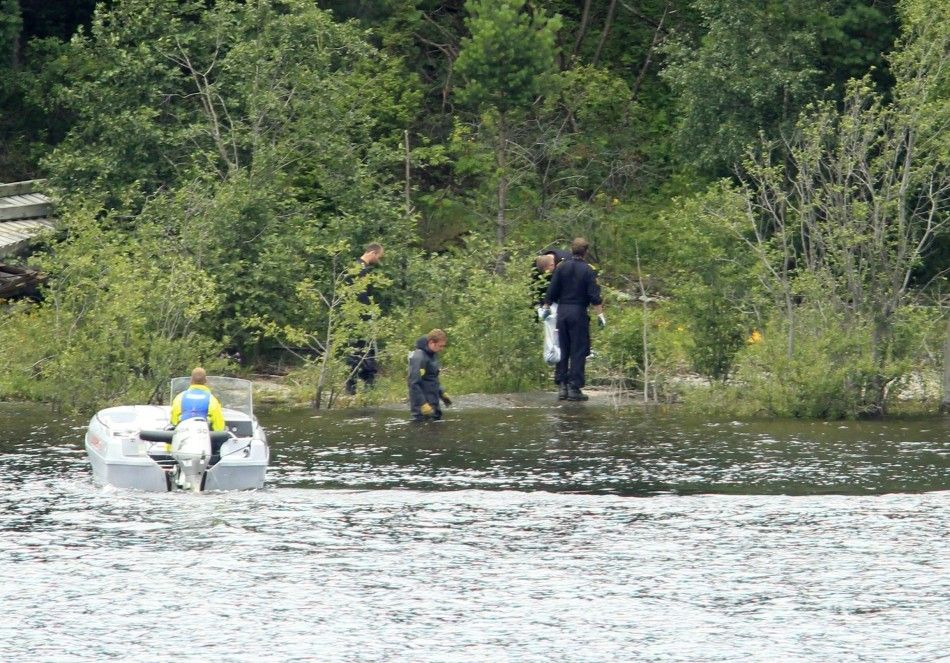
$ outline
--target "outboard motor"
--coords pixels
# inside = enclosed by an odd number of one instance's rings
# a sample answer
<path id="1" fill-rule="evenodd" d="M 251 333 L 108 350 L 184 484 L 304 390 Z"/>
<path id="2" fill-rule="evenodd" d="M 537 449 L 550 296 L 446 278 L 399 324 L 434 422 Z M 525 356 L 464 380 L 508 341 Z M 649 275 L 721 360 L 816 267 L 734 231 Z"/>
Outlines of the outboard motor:
<path id="1" fill-rule="evenodd" d="M 193 418 L 182 421 L 177 425 L 172 438 L 170 454 L 177 463 L 177 469 L 174 480 L 179 488 L 196 492 L 201 492 L 205 473 L 211 458 L 211 436 L 208 423 L 205 419 Z"/>

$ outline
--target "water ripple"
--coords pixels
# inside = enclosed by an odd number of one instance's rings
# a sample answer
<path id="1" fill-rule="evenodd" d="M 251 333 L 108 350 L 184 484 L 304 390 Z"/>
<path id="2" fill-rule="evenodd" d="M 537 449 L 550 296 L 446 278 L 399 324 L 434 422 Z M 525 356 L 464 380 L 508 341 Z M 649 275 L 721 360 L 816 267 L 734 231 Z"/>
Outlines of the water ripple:
<path id="1" fill-rule="evenodd" d="M 8 406 L 0 407 L 0 642 L 1 661 L 437 661 L 794 661 L 939 660 L 949 650 L 950 508 L 946 423 L 940 420 L 867 424 L 704 422 L 605 411 L 563 416 L 531 409 L 505 414 L 465 412 L 437 427 L 414 427 L 388 412 L 362 417 L 270 412 L 274 456 L 267 489 L 243 493 L 147 494 L 94 486 L 80 444 L 82 428 L 69 418 L 36 420 Z"/>

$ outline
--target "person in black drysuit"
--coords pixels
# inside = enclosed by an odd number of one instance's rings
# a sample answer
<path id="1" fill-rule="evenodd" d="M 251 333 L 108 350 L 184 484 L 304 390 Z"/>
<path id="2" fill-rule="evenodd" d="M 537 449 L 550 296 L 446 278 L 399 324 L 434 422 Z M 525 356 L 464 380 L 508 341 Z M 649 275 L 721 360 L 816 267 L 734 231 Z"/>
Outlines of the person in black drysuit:
<path id="1" fill-rule="evenodd" d="M 590 350 L 590 337 L 588 307 L 594 306 L 601 327 L 605 325 L 600 288 L 594 271 L 586 261 L 589 243 L 580 237 L 572 241 L 571 258 L 560 263 L 554 272 L 544 300 L 544 311 L 549 314 L 551 303 L 558 303 L 556 319 L 561 356 L 555 371 L 555 381 L 558 385 L 558 400 L 582 401 L 589 399 L 581 390 L 585 385 L 585 375 L 586 359 Z"/>
<path id="2" fill-rule="evenodd" d="M 350 352 L 346 359 L 347 366 L 351 368 L 345 384 L 346 392 L 350 395 L 356 395 L 357 379 L 362 380 L 368 388 L 373 386 L 378 369 L 375 343 L 366 339 L 355 339 L 350 344 Z M 384 249 L 380 244 L 372 243 L 365 247 L 363 255 L 357 260 L 358 273 L 356 278 L 365 277 L 382 259 L 384 255 Z M 373 293 L 369 287 L 357 294 L 357 301 L 366 306 L 370 305 Z M 361 316 L 364 321 L 370 319 L 369 313 L 365 313 Z"/>
<path id="3" fill-rule="evenodd" d="M 446 347 L 447 335 L 440 329 L 434 329 L 418 340 L 415 348 L 409 356 L 408 381 L 409 400 L 412 417 L 416 422 L 430 418 L 438 421 L 442 416 L 440 401 L 448 407 L 453 403 L 442 388 L 439 379 L 440 367 L 436 355 Z"/>

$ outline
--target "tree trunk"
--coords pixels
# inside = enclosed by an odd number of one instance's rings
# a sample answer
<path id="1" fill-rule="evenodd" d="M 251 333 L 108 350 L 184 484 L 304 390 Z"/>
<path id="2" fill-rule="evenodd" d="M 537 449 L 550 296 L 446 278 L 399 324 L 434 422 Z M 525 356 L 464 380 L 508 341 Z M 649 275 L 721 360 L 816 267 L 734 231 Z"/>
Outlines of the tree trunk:
<path id="1" fill-rule="evenodd" d="M 941 413 L 950 414 L 950 320 L 948 320 L 946 337 L 943 352 L 943 386 L 942 399 L 940 409 Z"/>
<path id="2" fill-rule="evenodd" d="M 635 244 L 638 278 L 642 308 L 642 335 L 643 357 L 643 397 L 645 403 L 649 402 L 649 376 L 650 366 L 649 345 L 648 322 L 648 300 L 642 276 L 638 242 Z"/>
<path id="3" fill-rule="evenodd" d="M 592 64 L 596 65 L 608 38 L 612 25 L 616 4 L 616 0 L 611 0 L 605 22 L 597 48 L 592 59 Z"/>
<path id="4" fill-rule="evenodd" d="M 499 121 L 499 128 L 496 149 L 496 160 L 498 181 L 497 186 L 497 193 L 496 238 L 499 252 L 495 272 L 501 275 L 504 271 L 506 257 L 504 247 L 508 232 L 506 213 L 508 194 L 509 179 L 507 153 L 507 126 L 503 114 Z"/>
<path id="5" fill-rule="evenodd" d="M 576 37 L 573 52 L 574 57 L 578 54 L 579 50 L 587 31 L 591 5 L 591 0 L 585 0 L 580 23 Z"/>
<path id="6" fill-rule="evenodd" d="M 499 178 L 497 188 L 497 199 L 498 209 L 496 219 L 496 238 L 499 246 L 503 246 L 507 237 L 507 226 L 506 211 L 508 192 L 508 179 L 505 164 L 505 155 L 501 154 L 498 162 L 499 168 Z"/>
<path id="7" fill-rule="evenodd" d="M 316 410 L 321 409 L 323 397 L 323 392 L 326 387 L 328 372 L 329 374 L 329 361 L 333 346 L 333 329 L 334 319 L 331 311 L 327 321 L 323 349 L 313 405 Z M 332 392 L 331 399 L 327 406 L 328 410 L 332 404 Z"/>
<path id="8" fill-rule="evenodd" d="M 405 164 L 405 182 L 404 186 L 405 208 L 406 217 L 409 218 L 412 212 L 411 193 L 411 157 L 409 135 L 408 130 L 404 130 Z"/>
<path id="9" fill-rule="evenodd" d="M 891 334 L 890 320 L 883 316 L 880 320 L 876 321 L 872 335 L 872 359 L 875 370 L 869 385 L 870 398 L 865 398 L 865 407 L 870 406 L 868 415 L 872 417 L 883 417 L 886 413 L 886 400 L 888 385 L 885 374 L 885 368 L 887 352 L 887 346 L 890 342 Z"/>
<path id="10" fill-rule="evenodd" d="M 655 30 L 651 44 L 648 49 L 646 54 L 645 59 L 632 88 L 630 99 L 631 103 L 637 99 L 641 85 L 650 66 L 653 53 L 659 44 L 662 37 L 663 24 L 669 11 L 669 3 L 667 3 L 662 16 Z M 629 104 L 627 111 L 629 114 Z"/>

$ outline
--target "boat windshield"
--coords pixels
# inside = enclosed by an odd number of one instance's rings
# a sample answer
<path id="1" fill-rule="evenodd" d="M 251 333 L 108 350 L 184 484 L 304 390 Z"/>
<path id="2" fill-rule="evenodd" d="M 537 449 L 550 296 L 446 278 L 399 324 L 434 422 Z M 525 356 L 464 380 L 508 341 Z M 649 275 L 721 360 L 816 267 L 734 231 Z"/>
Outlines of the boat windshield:
<path id="1" fill-rule="evenodd" d="M 220 402 L 223 408 L 237 410 L 253 417 L 252 382 L 243 379 L 215 376 L 207 376 L 207 385 L 213 394 Z M 171 379 L 170 390 L 171 402 L 180 393 L 188 389 L 190 385 L 190 377 L 179 377 Z"/>

